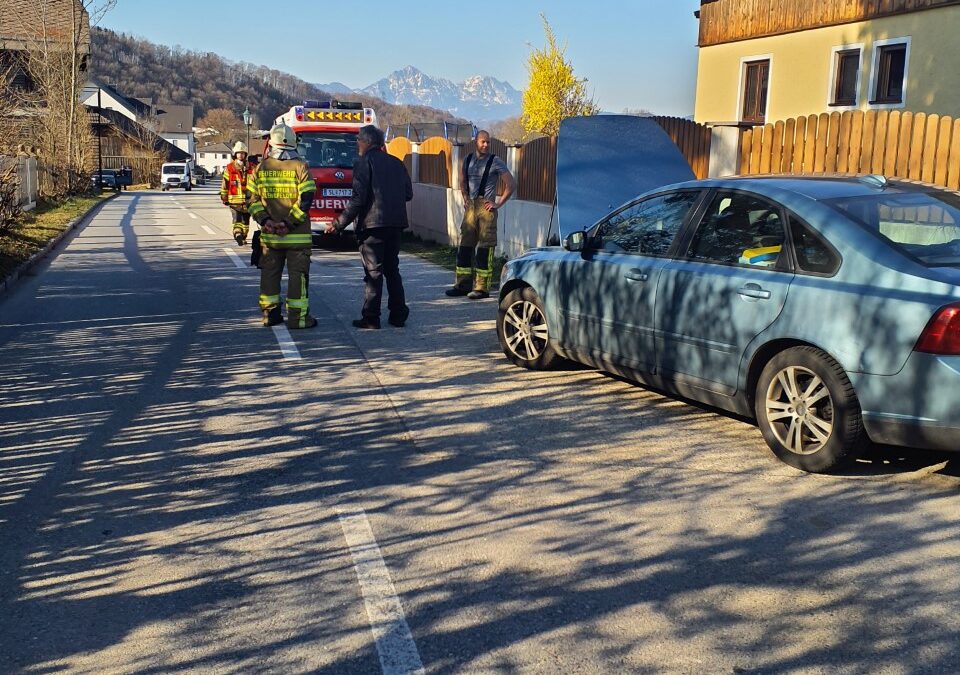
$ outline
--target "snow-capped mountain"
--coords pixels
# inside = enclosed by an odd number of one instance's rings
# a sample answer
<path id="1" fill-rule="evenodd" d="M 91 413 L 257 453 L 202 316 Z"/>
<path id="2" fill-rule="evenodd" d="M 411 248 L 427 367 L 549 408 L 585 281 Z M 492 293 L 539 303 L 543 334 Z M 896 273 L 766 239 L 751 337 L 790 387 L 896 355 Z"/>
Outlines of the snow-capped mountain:
<path id="1" fill-rule="evenodd" d="M 351 90 L 352 92 L 380 98 L 393 104 L 424 105 L 448 111 L 460 117 L 477 121 L 491 121 L 519 115 L 521 108 L 521 93 L 508 83 L 491 77 L 478 75 L 469 78 L 458 84 L 444 78 L 431 77 L 413 66 L 407 66 L 364 88 Z M 318 88 L 331 93 L 347 93 L 345 85 L 338 83 L 316 84 Z"/>

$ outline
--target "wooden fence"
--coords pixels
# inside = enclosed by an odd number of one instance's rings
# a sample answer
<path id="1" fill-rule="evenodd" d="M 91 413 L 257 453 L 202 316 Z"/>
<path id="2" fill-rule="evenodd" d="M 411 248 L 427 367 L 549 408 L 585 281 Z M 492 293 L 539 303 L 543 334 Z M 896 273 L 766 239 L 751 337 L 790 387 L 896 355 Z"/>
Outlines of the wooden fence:
<path id="1" fill-rule="evenodd" d="M 960 119 L 932 114 L 882 110 L 865 112 L 857 111 L 826 113 L 782 121 L 745 131 L 741 141 L 740 173 L 745 175 L 768 174 L 814 174 L 829 173 L 876 174 L 926 182 L 956 190 L 960 187 Z"/>
<path id="2" fill-rule="evenodd" d="M 408 174 L 412 174 L 412 144 L 408 138 L 402 137 L 396 137 L 387 144 L 387 152 L 392 155 L 403 161 L 407 169 Z"/>
<path id="3" fill-rule="evenodd" d="M 712 134 L 711 130 L 705 125 L 681 118 L 656 116 L 651 119 L 659 124 L 678 147 L 690 165 L 696 177 L 702 179 L 708 177 Z"/>
<path id="4" fill-rule="evenodd" d="M 556 185 L 557 141 L 556 137 L 541 137 L 528 142 L 519 148 L 519 153 L 517 171 L 517 199 L 548 203 L 552 203 L 555 195 Z"/>
<path id="5" fill-rule="evenodd" d="M 452 156 L 452 143 L 441 137 L 431 137 L 419 145 L 419 182 L 427 184 L 431 184 L 449 188 L 451 184 Z"/>

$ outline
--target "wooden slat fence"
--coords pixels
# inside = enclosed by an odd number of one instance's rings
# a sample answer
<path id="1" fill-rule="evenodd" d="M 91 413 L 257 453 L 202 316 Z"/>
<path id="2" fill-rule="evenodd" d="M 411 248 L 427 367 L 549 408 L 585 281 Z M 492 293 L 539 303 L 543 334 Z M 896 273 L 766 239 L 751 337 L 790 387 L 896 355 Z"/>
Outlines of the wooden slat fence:
<path id="1" fill-rule="evenodd" d="M 516 198 L 524 200 L 547 203 L 552 203 L 556 192 L 557 137 L 540 137 L 526 143 L 518 149 L 519 154 L 516 180 L 518 184 Z"/>
<path id="2" fill-rule="evenodd" d="M 708 177 L 712 132 L 707 126 L 680 118 L 658 116 L 651 118 L 659 124 L 678 147 L 690 165 L 697 179 Z"/>
<path id="3" fill-rule="evenodd" d="M 431 137 L 419 145 L 419 183 L 431 184 L 449 188 L 451 184 L 452 143 L 441 137 Z"/>
<path id="4" fill-rule="evenodd" d="M 387 152 L 392 155 L 403 161 L 407 169 L 409 175 L 412 173 L 412 144 L 409 139 L 402 137 L 396 137 L 387 144 Z"/>
<path id="5" fill-rule="evenodd" d="M 773 174 L 876 174 L 924 182 L 956 190 L 960 189 L 960 119 L 932 114 L 882 110 L 826 113 L 776 122 L 744 131 L 741 137 L 740 173 L 744 175 Z"/>

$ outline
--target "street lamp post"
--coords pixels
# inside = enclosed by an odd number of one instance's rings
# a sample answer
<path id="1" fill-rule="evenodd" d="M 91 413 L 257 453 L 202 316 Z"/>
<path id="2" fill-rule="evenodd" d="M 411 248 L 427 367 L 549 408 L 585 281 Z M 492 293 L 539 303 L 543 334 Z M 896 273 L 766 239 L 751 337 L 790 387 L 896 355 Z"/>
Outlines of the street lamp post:
<path id="1" fill-rule="evenodd" d="M 247 136 L 246 143 L 249 152 L 250 140 L 250 129 L 252 118 L 251 114 L 247 106 L 242 114 L 244 123 L 246 127 Z"/>

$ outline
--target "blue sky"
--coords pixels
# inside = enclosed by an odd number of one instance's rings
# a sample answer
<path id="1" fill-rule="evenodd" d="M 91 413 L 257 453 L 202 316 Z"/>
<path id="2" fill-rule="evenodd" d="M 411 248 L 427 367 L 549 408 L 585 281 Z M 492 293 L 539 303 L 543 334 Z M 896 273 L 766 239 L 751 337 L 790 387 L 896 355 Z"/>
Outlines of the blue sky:
<path id="1" fill-rule="evenodd" d="M 695 92 L 697 23 L 693 15 L 700 0 L 564 1 L 529 3 L 522 0 L 488 0 L 472 3 L 421 0 L 415 3 L 369 1 L 365 2 L 219 0 L 215 2 L 119 0 L 118 6 L 103 19 L 101 26 L 172 46 L 217 53 L 226 58 L 266 65 L 313 82 L 341 81 L 352 87 L 363 87 L 406 65 L 414 65 L 428 74 L 458 81 L 475 74 L 491 75 L 522 89 L 527 81 L 525 62 L 531 45 L 544 44 L 539 12 L 545 12 L 559 38 L 567 43 L 567 54 L 579 76 L 588 78 L 590 89 L 603 110 L 619 112 L 626 108 L 645 108 L 659 114 L 691 116 Z M 361 18 L 371 24 L 362 29 Z"/>

